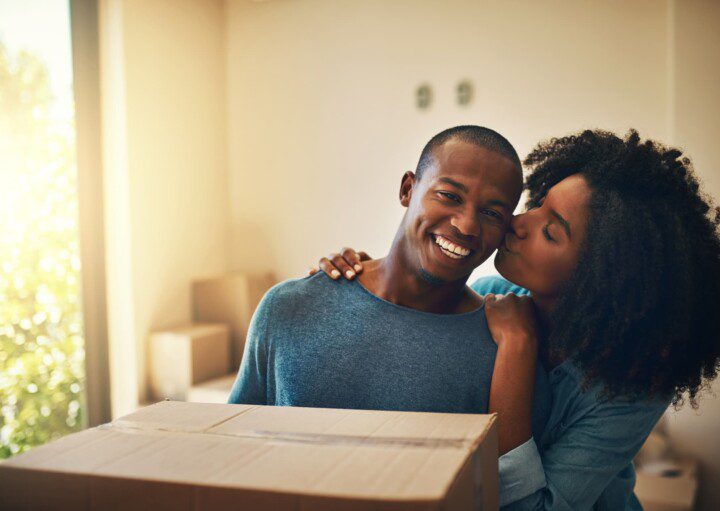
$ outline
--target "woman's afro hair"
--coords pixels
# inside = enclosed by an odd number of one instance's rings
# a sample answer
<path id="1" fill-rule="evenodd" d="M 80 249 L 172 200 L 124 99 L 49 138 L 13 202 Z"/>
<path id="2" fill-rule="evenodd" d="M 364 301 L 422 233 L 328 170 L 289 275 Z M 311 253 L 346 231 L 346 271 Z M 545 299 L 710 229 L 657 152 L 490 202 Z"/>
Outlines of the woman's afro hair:
<path id="1" fill-rule="evenodd" d="M 572 174 L 582 174 L 591 189 L 590 210 L 587 233 L 576 270 L 564 287 L 553 314 L 553 328 L 549 341 L 551 357 L 575 357 L 586 375 L 585 388 L 599 381 L 607 398 L 624 397 L 632 399 L 655 396 L 670 399 L 676 407 L 681 406 L 686 395 L 694 408 L 698 393 L 717 376 L 720 359 L 720 209 L 713 208 L 709 199 L 701 194 L 690 162 L 680 151 L 648 140 L 643 142 L 636 131 L 630 131 L 624 139 L 602 130 L 587 130 L 577 134 L 540 143 L 526 158 L 525 164 L 530 170 L 527 185 L 530 207 L 537 206 L 551 187 Z"/>

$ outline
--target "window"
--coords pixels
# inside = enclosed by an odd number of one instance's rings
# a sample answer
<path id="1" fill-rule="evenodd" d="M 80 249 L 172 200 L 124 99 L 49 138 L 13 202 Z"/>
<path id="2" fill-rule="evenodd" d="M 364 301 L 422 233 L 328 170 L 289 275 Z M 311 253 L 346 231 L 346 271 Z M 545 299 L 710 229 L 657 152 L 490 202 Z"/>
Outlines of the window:
<path id="1" fill-rule="evenodd" d="M 72 53 L 69 4 L 61 0 L 30 0 L 22 2 L 4 2 L 0 4 L 0 191 L 0 330 L 0 457 L 4 458 L 84 427 L 87 420 L 85 400 L 85 346 L 81 299 L 81 276 Z"/>

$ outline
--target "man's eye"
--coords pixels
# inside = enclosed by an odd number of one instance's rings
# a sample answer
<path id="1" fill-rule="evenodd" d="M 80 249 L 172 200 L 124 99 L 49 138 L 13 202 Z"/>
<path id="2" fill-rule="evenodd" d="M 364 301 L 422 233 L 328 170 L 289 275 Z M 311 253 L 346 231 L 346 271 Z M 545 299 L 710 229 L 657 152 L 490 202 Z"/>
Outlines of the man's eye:
<path id="1" fill-rule="evenodd" d="M 542 230 L 545 237 L 548 241 L 554 241 L 554 238 L 550 235 L 548 225 L 544 226 Z"/>
<path id="2" fill-rule="evenodd" d="M 440 191 L 439 194 L 445 198 L 451 200 L 455 202 L 460 203 L 460 199 L 457 195 L 447 192 Z"/>
<path id="3" fill-rule="evenodd" d="M 502 215 L 493 210 L 483 210 L 483 214 L 487 215 L 499 220 L 502 220 Z"/>

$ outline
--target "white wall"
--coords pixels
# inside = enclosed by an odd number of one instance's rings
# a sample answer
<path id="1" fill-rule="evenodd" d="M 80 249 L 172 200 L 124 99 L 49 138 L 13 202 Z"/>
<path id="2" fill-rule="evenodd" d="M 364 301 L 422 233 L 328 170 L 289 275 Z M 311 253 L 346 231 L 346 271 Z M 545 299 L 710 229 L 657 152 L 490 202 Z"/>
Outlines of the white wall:
<path id="1" fill-rule="evenodd" d="M 234 269 L 273 269 L 283 278 L 298 276 L 319 257 L 348 243 L 378 256 L 385 253 L 403 212 L 396 199 L 401 174 L 415 166 L 421 147 L 436 131 L 461 123 L 485 124 L 507 135 L 523 157 L 539 139 L 588 127 L 602 127 L 621 132 L 635 126 L 643 135 L 686 146 L 710 192 L 720 199 L 720 173 L 717 169 L 720 109 L 718 4 L 708 0 L 608 2 L 603 1 L 397 0 L 272 0 L 264 3 L 245 0 L 102 0 L 101 5 L 108 299 L 114 416 L 126 412 L 145 397 L 145 344 L 148 331 L 190 318 L 189 282 L 194 278 Z M 705 468 L 703 510 L 720 500 L 719 442 L 714 438 L 720 415 L 717 398 L 703 401 L 699 418 L 689 408 L 669 418 L 669 430 L 677 447 L 702 459 Z M 460 79 L 472 79 L 476 88 L 475 102 L 465 109 L 454 104 L 453 89 Z M 413 91 L 420 82 L 430 82 L 436 94 L 431 110 L 420 112 L 414 106 Z M 493 272 L 489 262 L 479 272 Z"/>
<path id="2" fill-rule="evenodd" d="M 192 0 L 105 0 L 101 5 L 104 126 L 108 297 L 113 417 L 132 410 L 146 398 L 146 339 L 151 330 L 191 320 L 190 281 L 194 278 L 222 273 L 226 270 L 228 202 L 227 187 L 224 22 L 222 1 Z"/>
<path id="3" fill-rule="evenodd" d="M 402 172 L 414 168 L 422 146 L 433 134 L 449 126 L 466 123 L 487 125 L 504 133 L 524 156 L 539 139 L 587 127 L 602 127 L 623 132 L 634 126 L 645 136 L 667 138 L 666 4 L 652 0 L 628 2 L 552 2 L 371 0 L 360 2 L 312 0 L 255 2 L 227 0 L 227 42 L 229 183 L 231 210 L 231 268 L 275 268 L 281 277 L 298 276 L 321 256 L 348 244 L 380 257 L 387 249 L 403 212 L 396 199 Z M 476 101 L 467 109 L 454 104 L 453 92 L 457 81 L 468 78 L 476 85 Z M 414 108 L 413 89 L 425 80 L 434 86 L 436 102 L 428 112 Z"/>
<path id="4" fill-rule="evenodd" d="M 692 159 L 696 170 L 709 194 L 720 203 L 720 102 L 720 2 L 713 0 L 675 0 L 671 13 L 675 30 L 672 47 L 674 65 L 673 82 L 674 90 L 672 108 L 673 125 L 672 142 L 683 148 Z M 709 392 L 701 401 L 698 412 L 686 405 L 679 413 L 669 410 L 665 426 L 673 446 L 677 451 L 698 458 L 701 463 L 701 485 L 697 509 L 701 511 L 715 511 L 720 505 L 720 399 Z M 715 394 L 720 392 L 720 384 L 717 380 L 714 385 Z"/>

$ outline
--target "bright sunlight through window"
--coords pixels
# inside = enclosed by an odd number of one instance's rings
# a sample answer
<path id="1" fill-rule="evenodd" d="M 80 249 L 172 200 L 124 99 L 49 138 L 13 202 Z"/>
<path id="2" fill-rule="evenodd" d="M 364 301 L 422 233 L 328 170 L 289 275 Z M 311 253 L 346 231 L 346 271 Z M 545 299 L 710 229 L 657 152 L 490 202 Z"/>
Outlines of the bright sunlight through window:
<path id="1" fill-rule="evenodd" d="M 0 458 L 5 458 L 83 427 L 85 419 L 84 388 L 84 346 L 80 294 L 80 265 L 78 239 L 78 209 L 70 28 L 68 2 L 60 0 L 29 0 L 0 3 L 0 191 L 0 370 Z"/>

